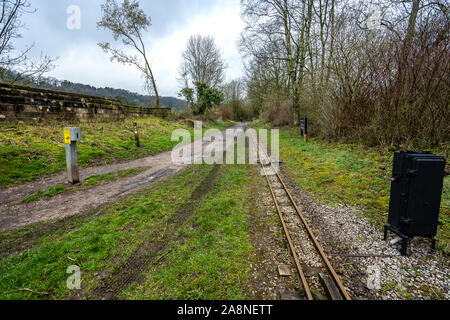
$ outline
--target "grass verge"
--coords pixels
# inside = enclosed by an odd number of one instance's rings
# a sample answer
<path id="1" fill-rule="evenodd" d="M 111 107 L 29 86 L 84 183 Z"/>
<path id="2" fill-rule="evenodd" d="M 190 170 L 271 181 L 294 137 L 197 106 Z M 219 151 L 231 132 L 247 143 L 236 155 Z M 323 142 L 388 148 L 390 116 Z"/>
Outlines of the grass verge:
<path id="1" fill-rule="evenodd" d="M 172 122 L 157 118 L 146 118 L 148 119 L 129 120 L 107 123 L 93 123 L 81 124 L 82 140 L 78 145 L 80 167 L 85 167 L 135 159 L 164 152 L 173 148 L 178 142 L 171 141 L 171 134 L 176 129 L 186 129 L 193 132 L 193 128 L 182 122 Z M 0 187 L 10 186 L 33 180 L 40 176 L 59 172 L 65 168 L 65 151 L 62 130 L 70 123 L 42 123 L 38 124 L 20 123 L 16 125 L 0 124 Z M 141 147 L 135 147 L 133 121 L 138 123 Z M 232 125 L 228 122 L 209 125 L 205 130 L 209 128 L 217 128 L 222 129 Z"/>
<path id="2" fill-rule="evenodd" d="M 49 190 L 41 191 L 41 190 L 25 198 L 18 203 L 22 204 L 40 200 L 44 198 L 50 198 L 55 196 L 61 194 L 71 191 L 75 191 L 81 189 L 88 189 L 95 186 L 106 183 L 111 182 L 130 176 L 136 175 L 148 169 L 144 167 L 140 167 L 136 168 L 121 170 L 110 173 L 98 175 L 94 175 L 86 179 L 84 183 L 80 186 L 57 185 L 48 189 Z"/>

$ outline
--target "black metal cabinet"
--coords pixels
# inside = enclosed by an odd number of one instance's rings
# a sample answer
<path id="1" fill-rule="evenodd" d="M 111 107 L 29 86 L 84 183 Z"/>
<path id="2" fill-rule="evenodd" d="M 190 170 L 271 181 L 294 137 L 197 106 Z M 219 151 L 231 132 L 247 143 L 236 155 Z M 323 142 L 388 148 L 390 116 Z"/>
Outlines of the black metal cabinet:
<path id="1" fill-rule="evenodd" d="M 446 161 L 443 157 L 424 152 L 396 152 L 394 156 L 394 160 L 388 223 L 385 227 L 385 240 L 387 236 L 387 230 L 390 230 L 400 236 L 403 240 L 402 249 L 402 254 L 406 256 L 407 244 L 408 239 L 416 236 L 429 237 L 432 239 L 432 246 L 434 250 L 435 241 L 434 238 L 437 233 L 439 214 L 445 171 Z"/>

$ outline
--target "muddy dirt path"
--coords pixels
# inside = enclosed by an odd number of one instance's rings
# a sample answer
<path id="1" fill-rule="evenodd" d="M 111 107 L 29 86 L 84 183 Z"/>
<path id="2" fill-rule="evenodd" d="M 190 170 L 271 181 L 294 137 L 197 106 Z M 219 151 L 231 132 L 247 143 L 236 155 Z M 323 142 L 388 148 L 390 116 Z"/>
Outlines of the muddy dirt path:
<path id="1" fill-rule="evenodd" d="M 81 169 L 80 171 L 81 181 L 93 175 L 103 174 L 132 168 L 147 167 L 148 169 L 138 175 L 121 179 L 105 185 L 100 185 L 87 190 L 82 190 L 61 194 L 51 198 L 24 204 L 14 204 L 18 201 L 40 190 L 46 190 L 54 185 L 66 183 L 66 172 L 50 176 L 44 177 L 39 180 L 0 191 L 0 233 L 22 227 L 34 223 L 56 219 L 60 219 L 78 214 L 115 201 L 118 197 L 143 188 L 161 179 L 175 174 L 188 165 L 183 163 L 172 163 L 172 151 L 124 163 Z M 214 148 L 219 152 L 224 149 L 224 140 L 219 138 L 211 142 L 208 136 L 202 144 L 202 150 Z M 202 157 L 202 152 L 194 150 L 191 155 L 187 155 L 187 159 L 197 159 Z M 243 129 L 243 124 L 237 124 L 229 129 Z M 190 147 L 194 148 L 194 141 Z"/>

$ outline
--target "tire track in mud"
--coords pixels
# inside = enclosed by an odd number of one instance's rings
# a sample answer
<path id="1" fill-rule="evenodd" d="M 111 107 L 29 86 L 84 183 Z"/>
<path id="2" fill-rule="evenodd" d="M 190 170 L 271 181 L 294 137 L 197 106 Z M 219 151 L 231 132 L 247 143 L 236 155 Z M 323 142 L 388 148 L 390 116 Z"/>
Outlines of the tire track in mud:
<path id="1" fill-rule="evenodd" d="M 176 231 L 189 220 L 193 218 L 195 211 L 204 198 L 213 188 L 217 181 L 218 175 L 221 165 L 214 165 L 211 170 L 196 189 L 192 193 L 190 198 L 175 211 L 170 217 L 167 222 L 167 227 L 162 237 L 158 239 L 145 239 L 143 244 L 135 251 L 130 256 L 125 263 L 124 263 L 111 273 L 102 278 L 99 285 L 90 293 L 84 293 L 79 296 L 72 297 L 72 299 L 85 299 L 120 300 L 120 293 L 124 291 L 128 286 L 134 282 L 142 282 L 146 280 L 142 273 L 153 263 L 158 263 L 161 259 L 168 251 L 174 242 L 183 242 L 185 235 L 182 233 L 178 235 Z"/>

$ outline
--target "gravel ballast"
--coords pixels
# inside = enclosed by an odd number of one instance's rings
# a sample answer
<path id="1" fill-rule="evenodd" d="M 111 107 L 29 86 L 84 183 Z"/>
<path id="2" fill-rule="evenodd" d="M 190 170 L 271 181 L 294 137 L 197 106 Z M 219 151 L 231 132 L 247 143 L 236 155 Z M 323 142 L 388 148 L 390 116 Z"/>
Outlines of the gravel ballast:
<path id="1" fill-rule="evenodd" d="M 414 238 L 409 245 L 409 256 L 401 257 L 399 250 L 400 243 L 391 246 L 390 241 L 397 237 L 390 233 L 387 242 L 383 241 L 383 233 L 378 229 L 366 218 L 361 210 L 343 205 L 330 206 L 319 202 L 310 195 L 303 191 L 284 174 L 283 176 L 304 215 L 327 254 L 353 299 L 390 300 L 419 299 L 450 299 L 450 293 L 449 258 L 441 252 L 430 253 L 430 239 Z"/>

